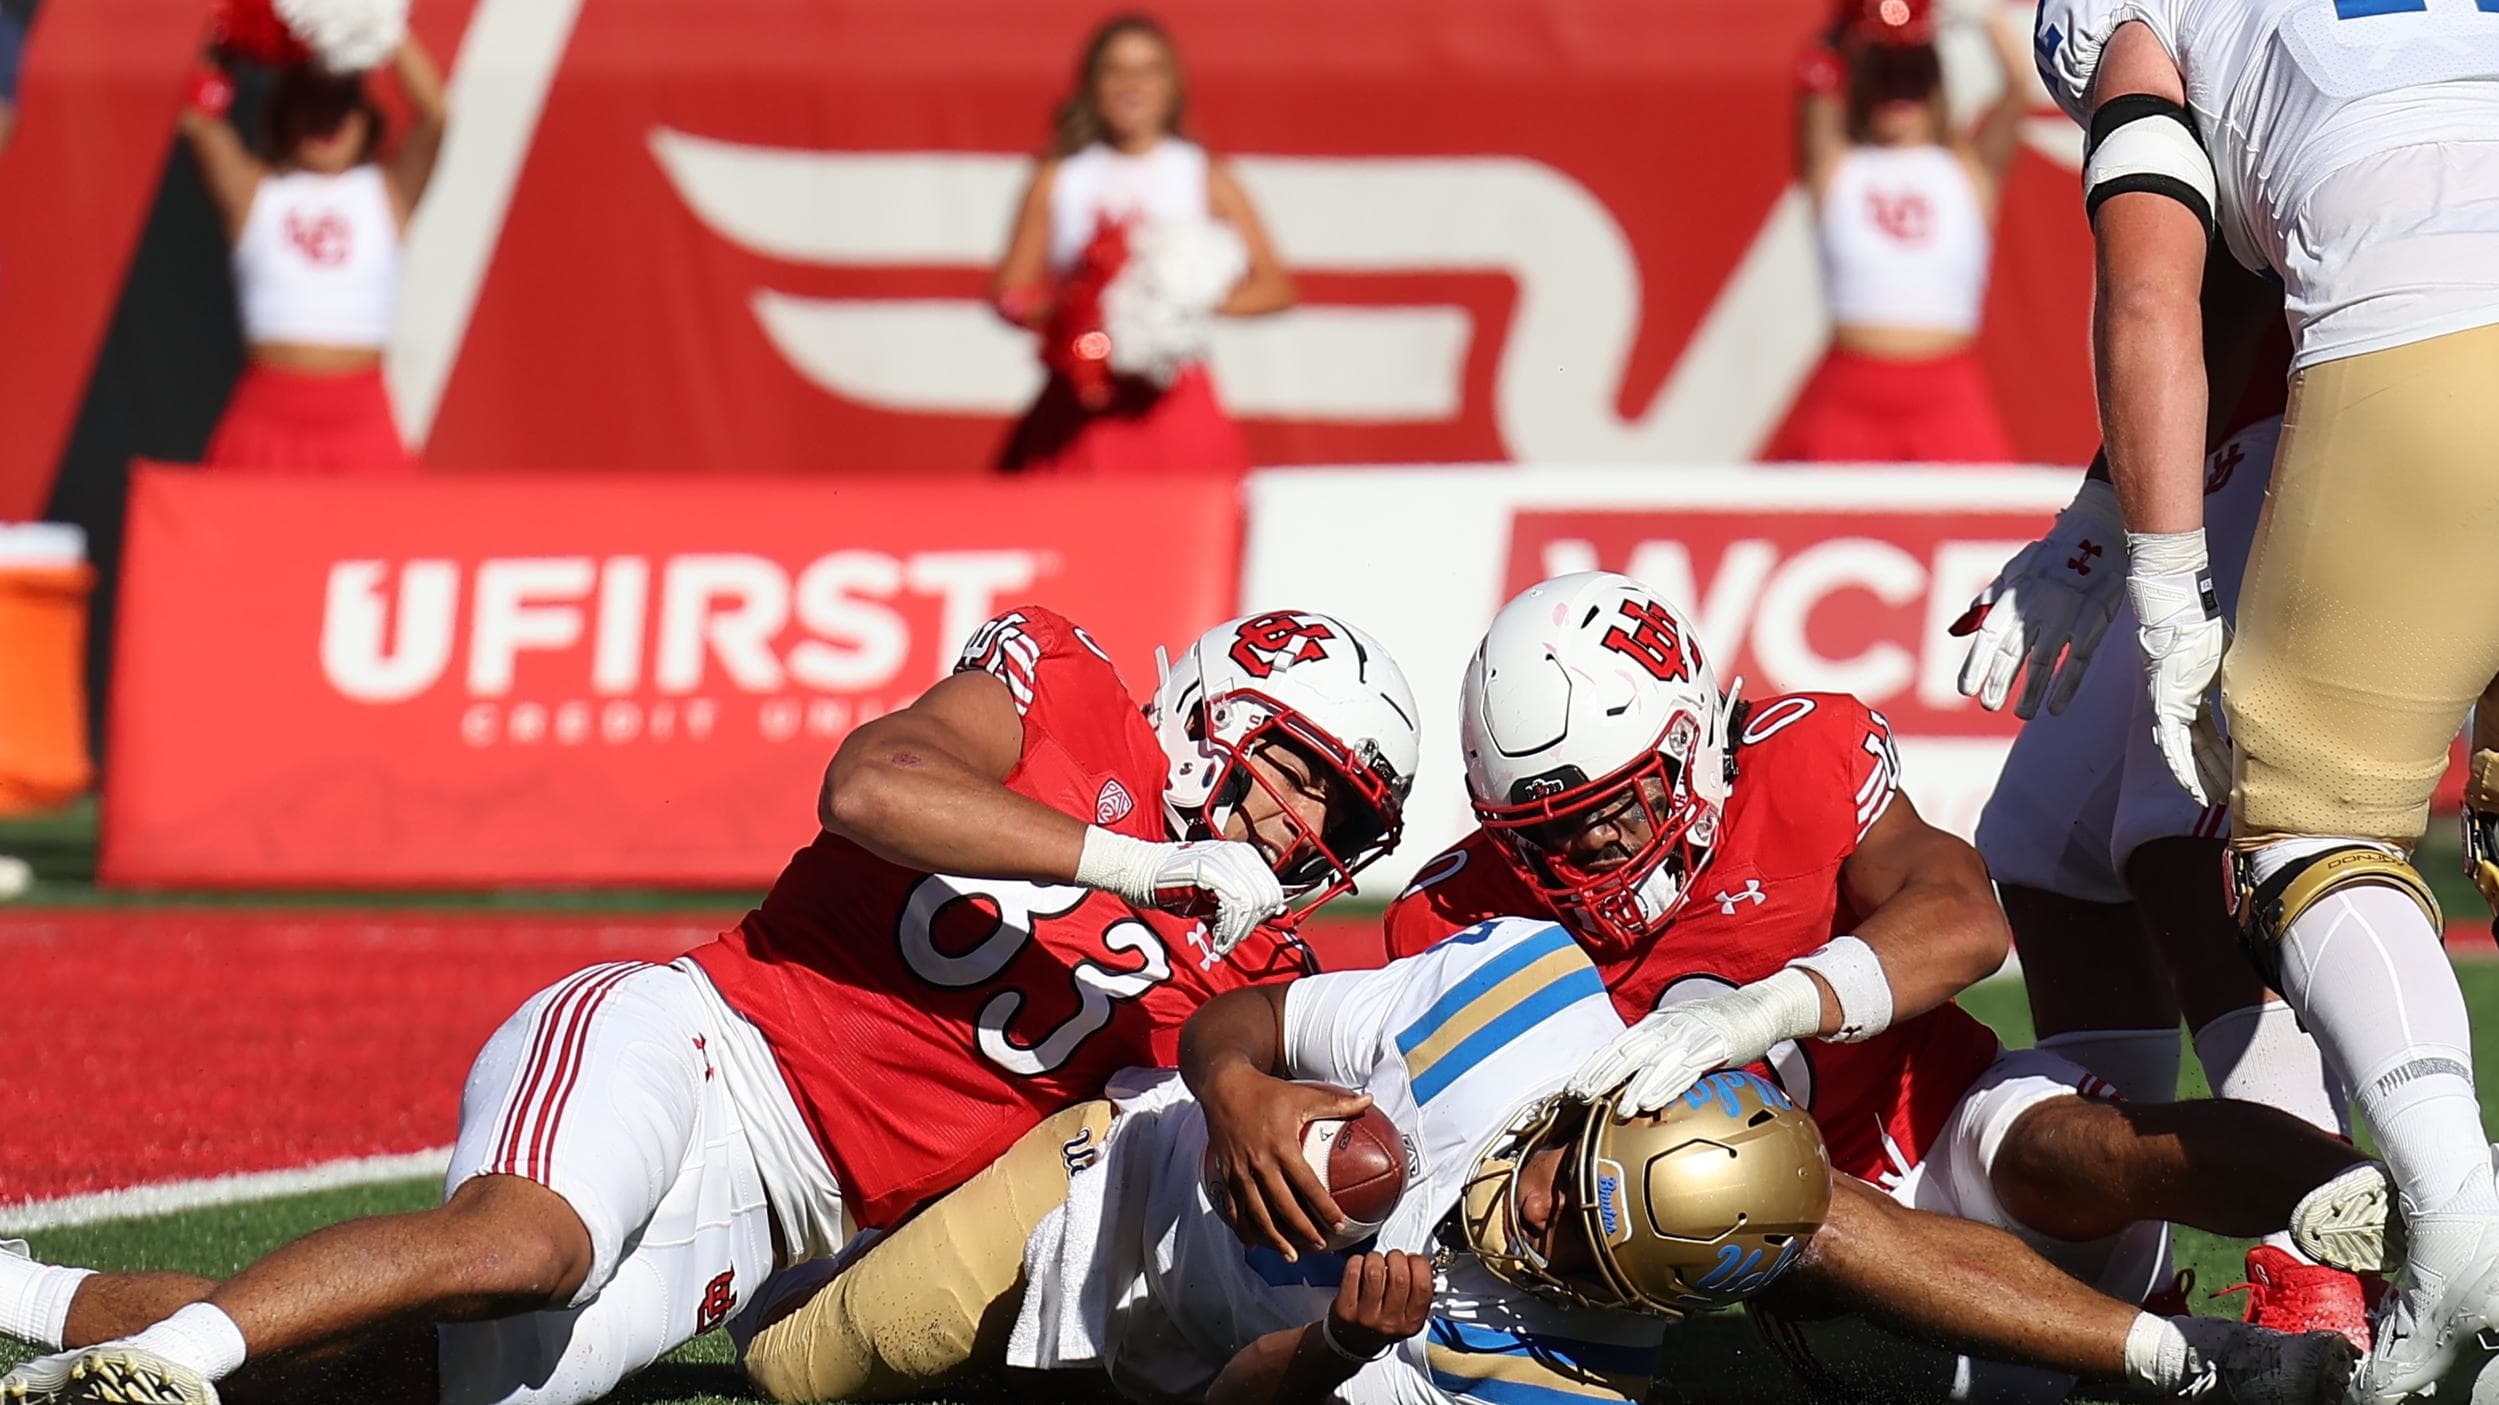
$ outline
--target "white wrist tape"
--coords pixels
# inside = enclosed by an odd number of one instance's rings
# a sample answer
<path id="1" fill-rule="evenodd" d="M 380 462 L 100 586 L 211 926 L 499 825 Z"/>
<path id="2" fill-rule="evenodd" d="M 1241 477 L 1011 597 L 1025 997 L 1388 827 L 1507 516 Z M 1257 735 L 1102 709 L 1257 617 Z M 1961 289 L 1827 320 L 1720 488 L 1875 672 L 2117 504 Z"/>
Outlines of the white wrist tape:
<path id="1" fill-rule="evenodd" d="M 2176 1324 L 2167 1319 L 2144 1311 L 2132 1322 L 2124 1344 L 2124 1366 L 2127 1379 L 2160 1392 L 2174 1391 L 2186 1383 L 2194 1372 L 2195 1354 Z"/>
<path id="2" fill-rule="evenodd" d="M 1713 1023 L 1729 1044 L 1729 1063 L 1739 1065 L 1760 1059 L 1779 1043 L 1810 1037 L 1818 1032 L 1821 1022 L 1821 990 L 1801 971 L 1784 968 L 1767 977 L 1722 994 L 1670 1008 Z"/>
<path id="3" fill-rule="evenodd" d="M 2142 627 L 2158 626 L 2183 613 L 2202 619 L 2219 619 L 2218 599 L 2212 583 L 2205 533 L 2199 528 L 2180 533 L 2128 533 L 2128 593 Z"/>
<path id="4" fill-rule="evenodd" d="M 1861 1042 L 1883 1032 L 1890 1024 L 1894 1014 L 1893 993 L 1878 954 L 1857 936 L 1843 935 L 1814 951 L 1789 962 L 1787 968 L 1815 973 L 1828 985 L 1840 1008 L 1841 1027 L 1826 1038 L 1841 1043 Z"/>
<path id="5" fill-rule="evenodd" d="M 1140 906 L 1152 906 L 1156 898 L 1156 877 L 1167 846 L 1122 835 L 1099 826 L 1088 826 L 1074 877 L 1079 885 L 1114 894 Z"/>

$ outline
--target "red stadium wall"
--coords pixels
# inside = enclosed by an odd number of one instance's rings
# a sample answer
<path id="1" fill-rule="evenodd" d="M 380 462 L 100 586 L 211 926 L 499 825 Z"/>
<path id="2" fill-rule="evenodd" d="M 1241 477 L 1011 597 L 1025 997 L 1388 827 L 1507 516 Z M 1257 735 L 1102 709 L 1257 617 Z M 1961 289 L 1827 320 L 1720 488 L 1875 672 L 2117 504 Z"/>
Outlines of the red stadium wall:
<path id="1" fill-rule="evenodd" d="M 1028 164 L 1098 6 L 1058 0 L 417 0 L 417 26 L 452 61 L 455 132 L 411 244 L 409 289 L 391 376 L 402 421 L 444 469 L 957 472 L 985 465 L 1034 377 L 1028 348 L 977 303 Z M 1788 182 L 1790 60 L 1828 0 L 1379 0 L 1356 7 L 1311 0 L 1175 0 L 1162 6 L 1189 60 L 1200 134 L 1235 164 L 1303 281 L 1300 311 L 1225 331 L 1217 371 L 1261 461 L 1729 462 L 1749 457 L 1786 408 L 1822 336 L 1801 209 Z M 168 137 L 200 5 L 168 0 L 48 7 L 29 56 L 25 134 L 0 171 L 0 318 L 47 334 L 0 343 L 0 518 L 39 509 Z M 2089 256 L 2069 162 L 2078 138 L 2044 105 L 2010 184 L 1983 345 L 1986 363 L 2024 458 L 2070 463 L 2092 440 L 2084 338 Z"/>

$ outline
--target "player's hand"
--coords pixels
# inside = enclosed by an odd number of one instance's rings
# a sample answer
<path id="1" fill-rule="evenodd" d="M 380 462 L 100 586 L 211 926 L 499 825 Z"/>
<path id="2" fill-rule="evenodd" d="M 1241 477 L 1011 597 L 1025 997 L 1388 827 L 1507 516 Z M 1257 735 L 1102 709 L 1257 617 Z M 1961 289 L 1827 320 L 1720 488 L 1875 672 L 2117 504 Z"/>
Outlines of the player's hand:
<path id="1" fill-rule="evenodd" d="M 1243 1062 L 1232 1066 L 1203 1090 L 1198 1100 L 1207 1125 L 1207 1186 L 1218 1208 L 1244 1244 L 1271 1246 L 1292 1262 L 1302 1250 L 1325 1251 L 1330 1230 L 1347 1220 L 1302 1151 L 1305 1126 L 1313 1120 L 1355 1117 L 1371 1105 L 1369 1097 L 1339 1089 L 1276 1079 Z"/>
<path id="2" fill-rule="evenodd" d="M 1627 1113 L 1652 1111 L 1691 1089 L 1706 1073 L 1747 1060 L 1736 1057 L 1725 1029 L 1706 1015 L 1707 1000 L 1676 1005 L 1649 1014 L 1584 1063 L 1565 1088 L 1571 1096 L 1589 1100 L 1600 1098 L 1625 1084 L 1620 1108 Z"/>
<path id="3" fill-rule="evenodd" d="M 1217 955 L 1227 955 L 1261 923 L 1284 912 L 1287 906 L 1281 885 L 1260 851 L 1250 844 L 1221 840 L 1163 843 L 1140 840 L 1098 827 L 1089 827 L 1075 877 L 1079 883 L 1115 894 L 1139 906 L 1208 918 L 1208 941 Z"/>
<path id="4" fill-rule="evenodd" d="M 1360 1254 L 1347 1259 L 1344 1276 L 1325 1325 L 1337 1344 L 1355 1356 L 1375 1357 L 1424 1329 L 1434 1300 L 1435 1278 L 1430 1257 L 1401 1251 Z"/>
<path id="5" fill-rule="evenodd" d="M 1622 1085 L 1615 1109 L 1623 1117 L 1652 1112 L 1690 1090 L 1705 1075 L 1720 1068 L 1755 1063 L 1779 1043 L 1816 1035 L 1823 1025 L 1822 988 L 1805 972 L 1792 967 L 1723 993 L 1666 1006 L 1643 1018 L 1583 1064 L 1564 1088 L 1569 1095 L 1586 1100 L 1601 1099 Z"/>
<path id="6" fill-rule="evenodd" d="M 2230 752 L 2215 717 L 2212 695 L 2228 636 L 2212 586 L 2201 531 L 2136 537 L 2127 586 L 2140 623 L 2139 632 L 2152 708 L 2155 742 L 2174 777 L 2198 804 L 2210 806 L 2227 797 L 2230 781 Z"/>
<path id="7" fill-rule="evenodd" d="M 1956 637 L 1976 634 L 1957 679 L 1959 691 L 1992 710 L 2002 710 L 2017 674 L 2028 672 L 2014 710 L 2021 719 L 2035 716 L 2043 700 L 2051 712 L 2061 712 L 2079 688 L 2087 665 L 2115 613 L 2122 595 L 2124 534 L 2113 489 L 2107 481 L 2086 478 L 2074 501 L 2059 513 L 2046 535 L 2018 552 L 1949 631 Z"/>

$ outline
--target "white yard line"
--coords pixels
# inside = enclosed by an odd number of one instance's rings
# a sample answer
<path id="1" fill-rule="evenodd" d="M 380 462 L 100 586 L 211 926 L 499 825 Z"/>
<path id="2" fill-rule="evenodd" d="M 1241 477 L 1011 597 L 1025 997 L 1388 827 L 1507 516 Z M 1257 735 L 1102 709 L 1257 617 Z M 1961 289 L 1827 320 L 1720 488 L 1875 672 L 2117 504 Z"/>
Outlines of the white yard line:
<path id="1" fill-rule="evenodd" d="M 0 1205 L 0 1232 L 41 1231 L 235 1204 L 320 1191 L 423 1177 L 440 1177 L 448 1166 L 451 1148 L 441 1147 L 408 1154 L 345 1159 L 301 1168 L 168 1182 L 60 1198 Z"/>

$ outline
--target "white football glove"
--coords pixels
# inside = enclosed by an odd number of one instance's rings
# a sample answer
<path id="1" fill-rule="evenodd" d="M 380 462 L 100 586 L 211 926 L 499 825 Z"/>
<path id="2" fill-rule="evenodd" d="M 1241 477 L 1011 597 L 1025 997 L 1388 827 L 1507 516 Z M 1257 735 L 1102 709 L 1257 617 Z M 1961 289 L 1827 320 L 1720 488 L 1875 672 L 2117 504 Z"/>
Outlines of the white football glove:
<path id="1" fill-rule="evenodd" d="M 1209 941 L 1216 955 L 1226 955 L 1263 922 L 1286 911 L 1287 905 L 1280 883 L 1259 850 L 1250 844 L 1224 840 L 1159 843 L 1136 839 L 1096 826 L 1089 826 L 1075 876 L 1077 882 L 1121 897 L 1133 904 L 1181 914 L 1207 916 Z"/>
<path id="2" fill-rule="evenodd" d="M 2060 512 L 2046 534 L 2017 553 L 1978 596 L 1952 633 L 1976 633 L 1958 676 L 1958 690 L 1991 710 L 2002 710 L 2015 677 L 2027 666 L 2028 676 L 2013 710 L 2024 720 L 2035 716 L 2044 697 L 2050 712 L 2062 712 L 2081 684 L 2087 664 L 2112 619 L 2121 597 L 2123 530 L 2113 486 L 2105 480 L 2086 478 L 2072 503 Z"/>
<path id="3" fill-rule="evenodd" d="M 2212 584 L 2202 530 L 2182 533 L 2129 534 L 2128 592 L 2138 615 L 2139 633 L 2154 716 L 2154 738 L 2173 776 L 2198 804 L 2209 806 L 2227 798 L 2230 784 L 2230 754 L 2214 712 L 2212 693 L 2228 638 Z"/>
<path id="4" fill-rule="evenodd" d="M 1603 1097 L 1628 1078 L 1618 1106 L 1625 1113 L 1650 1113 L 1693 1088 L 1708 1072 L 1757 1061 L 1781 1042 L 1815 1035 L 1821 1025 L 1821 994 L 1813 978 L 1797 968 L 1784 968 L 1769 977 L 1722 994 L 1668 1005 L 1646 1016 L 1585 1062 L 1566 1085 L 1566 1094 L 1585 1101 Z"/>

